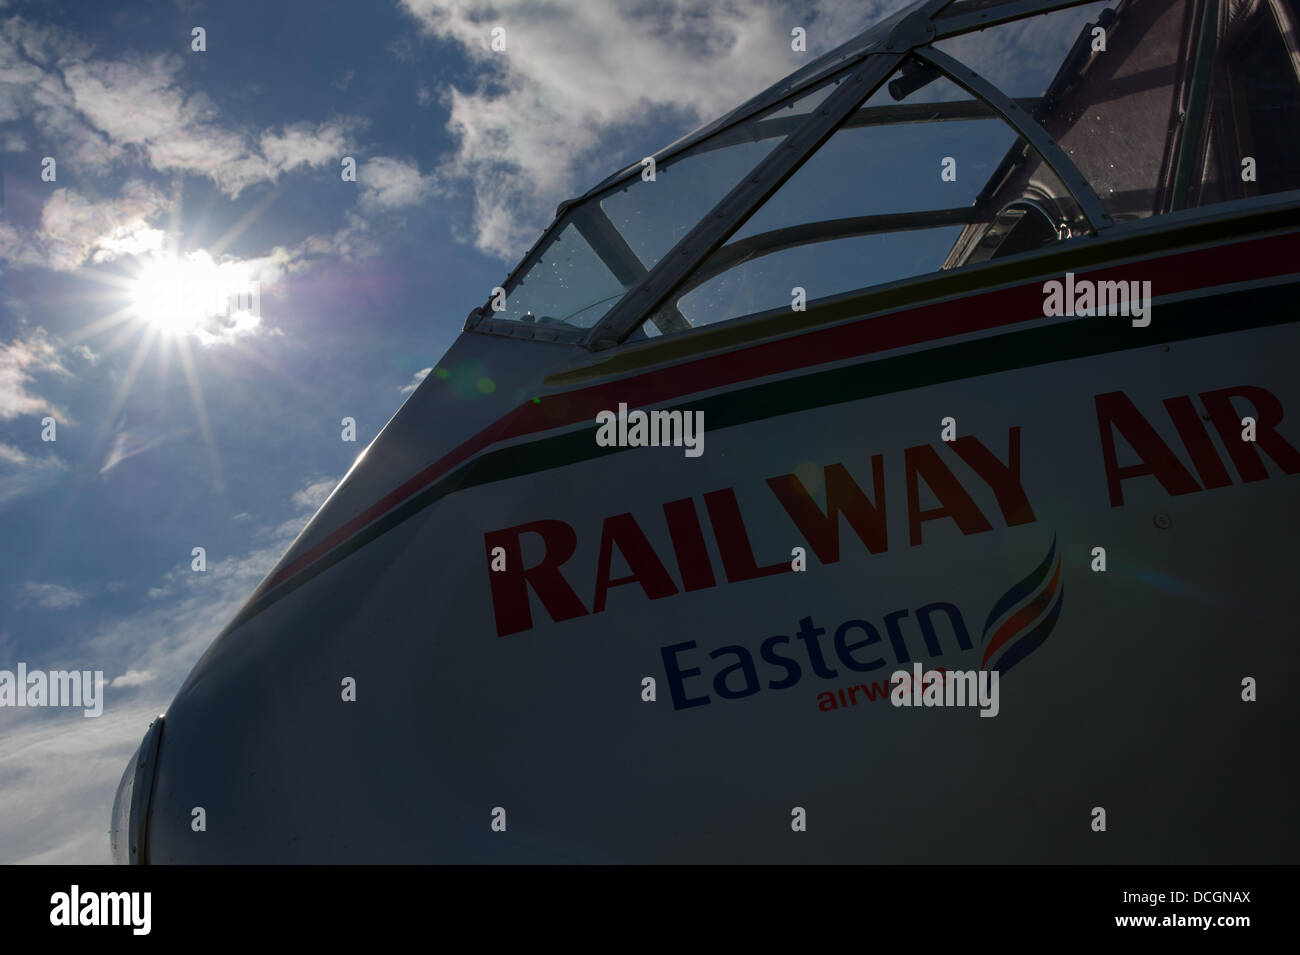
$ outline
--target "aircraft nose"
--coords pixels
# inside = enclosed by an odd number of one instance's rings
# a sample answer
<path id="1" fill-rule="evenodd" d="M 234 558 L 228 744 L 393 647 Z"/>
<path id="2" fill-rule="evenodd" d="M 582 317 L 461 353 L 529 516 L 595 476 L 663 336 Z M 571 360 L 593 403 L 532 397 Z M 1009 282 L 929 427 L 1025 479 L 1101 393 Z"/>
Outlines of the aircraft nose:
<path id="1" fill-rule="evenodd" d="M 126 766 L 119 784 L 113 806 L 110 828 L 110 845 L 113 862 L 117 864 L 147 864 L 147 827 L 153 784 L 160 746 L 164 717 L 160 714 L 151 723 L 141 743 Z"/>

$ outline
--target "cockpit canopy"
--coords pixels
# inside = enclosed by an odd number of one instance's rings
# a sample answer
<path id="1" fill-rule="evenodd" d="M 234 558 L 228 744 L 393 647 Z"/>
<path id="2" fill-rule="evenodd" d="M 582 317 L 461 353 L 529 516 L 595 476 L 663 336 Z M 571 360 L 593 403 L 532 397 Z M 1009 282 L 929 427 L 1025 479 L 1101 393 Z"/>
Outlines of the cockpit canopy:
<path id="1" fill-rule="evenodd" d="M 714 123 L 611 177 L 581 198 L 562 204 L 556 219 L 493 299 L 472 313 L 466 329 L 542 340 L 582 342 L 595 350 L 788 306 L 801 291 L 809 301 L 1025 253 L 1095 235 L 1152 216 L 1300 189 L 1300 0 L 955 0 L 922 0 L 832 51 Z"/>

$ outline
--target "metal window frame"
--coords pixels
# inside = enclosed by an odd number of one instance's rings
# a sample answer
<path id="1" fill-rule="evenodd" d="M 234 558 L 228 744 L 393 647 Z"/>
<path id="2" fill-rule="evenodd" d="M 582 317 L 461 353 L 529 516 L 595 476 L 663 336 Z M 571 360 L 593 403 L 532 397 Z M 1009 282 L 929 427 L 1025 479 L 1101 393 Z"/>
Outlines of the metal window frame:
<path id="1" fill-rule="evenodd" d="M 724 243 L 797 169 L 831 137 L 841 124 L 886 81 L 915 47 L 934 39 L 931 16 L 952 0 L 925 0 L 886 21 L 891 28 L 885 38 L 872 47 L 883 47 L 883 52 L 865 55 L 862 63 L 851 70 L 801 127 L 776 147 L 669 251 L 594 327 L 585 344 L 589 350 L 598 351 L 616 346 L 658 308 L 674 288 Z M 884 31 L 880 25 L 874 31 L 878 35 Z"/>
<path id="2" fill-rule="evenodd" d="M 603 198 L 625 188 L 641 176 L 642 164 L 638 162 L 601 182 L 579 198 L 562 201 L 557 208 L 555 217 L 500 284 L 509 294 L 568 225 L 573 223 L 585 241 L 591 244 L 588 232 L 579 221 L 580 213 L 590 206 L 598 207 Z M 796 101 L 821 85 L 834 83 L 840 73 L 851 77 L 852 69 L 836 69 L 818 77 L 796 90 L 764 101 L 761 107 L 741 117 L 715 123 L 706 136 L 687 143 L 683 140 L 652 156 L 656 165 L 663 165 L 683 153 L 716 138 L 718 148 L 753 139 L 749 136 L 728 137 L 728 133 L 739 130 L 758 115 Z M 462 329 L 501 334 L 508 325 L 516 323 L 517 319 L 497 319 L 490 309 L 491 295 L 485 302 L 471 309 Z M 823 104 L 806 115 L 778 118 L 779 123 L 793 123 L 789 131 L 776 131 L 768 138 L 781 140 L 772 148 L 777 151 L 790 136 L 798 133 Z M 545 340 L 572 341 L 575 337 L 585 339 L 589 329 L 578 327 L 576 336 L 566 331 L 557 336 L 547 336 Z M 505 332 L 511 337 L 535 338 L 543 336 L 521 335 Z M 620 269 L 607 263 L 616 278 Z M 642 273 L 646 271 L 638 257 Z M 593 250 L 601 254 L 593 244 Z"/>
<path id="3" fill-rule="evenodd" d="M 787 97 L 801 95 L 841 70 L 847 70 L 856 61 L 874 52 L 899 52 L 894 43 L 902 22 L 917 12 L 925 12 L 934 31 L 931 40 L 941 40 L 1039 14 L 1095 3 L 1100 0 L 1013 0 L 979 11 L 945 16 L 943 12 L 957 0 L 922 0 L 888 17 L 803 67 L 735 109 L 689 133 L 653 154 L 656 164 L 662 164 L 720 131 L 743 122 L 769 109 Z M 640 161 L 614 173 L 585 193 L 561 204 L 560 209 L 588 199 L 623 180 L 640 175 Z"/>
<path id="4" fill-rule="evenodd" d="M 933 21 L 937 40 L 946 39 L 1031 16 L 1098 2 L 1098 0 L 1012 0 L 1001 4 L 967 12 L 958 11 L 937 15 Z"/>
<path id="5" fill-rule="evenodd" d="M 874 93 L 908 56 L 915 56 L 992 108 L 1011 128 L 1041 156 L 1073 197 L 1090 228 L 1099 233 L 1114 224 L 1096 194 L 1071 160 L 1022 106 L 958 60 L 927 45 L 907 48 L 902 54 L 873 56 L 824 105 L 842 119 L 826 129 L 828 117 L 819 115 L 777 149 L 755 169 L 749 182 L 740 184 L 595 326 L 587 346 L 595 352 L 618 344 L 676 289 L 683 286 L 745 221 Z M 871 89 L 864 95 L 849 87 L 861 86 L 869 70 Z M 842 94 L 856 104 L 844 111 L 842 103 L 830 104 Z M 798 149 L 798 156 L 789 158 L 787 146 Z M 807 141 L 815 138 L 815 145 L 808 149 Z"/>
<path id="6" fill-rule="evenodd" d="M 988 119 L 998 117 L 997 113 L 989 104 L 977 99 L 965 100 L 907 103 L 859 108 L 845 120 L 840 129 Z M 754 133 L 772 131 L 770 136 L 764 134 L 760 138 L 784 137 L 798 130 L 808 120 L 806 115 L 761 120 L 749 127 L 724 130 L 694 146 L 693 156 L 744 142 L 752 141 Z M 1014 100 L 1031 115 L 1043 105 L 1045 97 L 1021 97 Z M 594 197 L 599 202 L 602 196 L 598 194 Z"/>
<path id="7" fill-rule="evenodd" d="M 1014 130 L 1035 149 L 1073 196 L 1087 222 L 1098 233 L 1114 224 L 1091 186 L 1064 152 L 1039 124 L 1016 102 L 964 64 L 947 54 L 929 47 L 921 47 L 911 52 L 976 97 L 989 103 Z"/>
<path id="8" fill-rule="evenodd" d="M 772 108 L 786 98 L 798 98 L 840 72 L 849 72 L 856 62 L 875 52 L 901 52 L 894 44 L 904 21 L 922 11 L 927 18 L 950 4 L 954 0 L 919 0 L 914 4 L 895 13 L 806 65 L 723 116 L 691 132 L 652 155 L 656 163 L 661 165 L 721 131 L 744 122 Z M 616 172 L 580 196 L 561 204 L 561 208 L 589 199 L 622 181 L 640 175 L 640 161 Z M 1074 0 L 1074 2 L 1096 2 L 1096 0 Z"/>
<path id="9" fill-rule="evenodd" d="M 1196 34 L 1193 46 L 1194 60 L 1189 80 L 1187 101 L 1180 126 L 1167 204 L 1165 212 L 1178 211 L 1188 206 L 1188 193 L 1192 186 L 1193 171 L 1202 166 L 1202 152 L 1210 131 L 1206 124 L 1210 101 L 1211 74 L 1215 59 L 1220 16 L 1220 0 L 1204 0 L 1198 22 L 1194 28 Z"/>
<path id="10" fill-rule="evenodd" d="M 993 213 L 983 214 L 976 205 L 953 208 L 908 212 L 875 214 L 805 222 L 760 233 L 724 245 L 684 279 L 677 290 L 683 295 L 724 272 L 767 255 L 810 244 L 906 231 L 930 229 L 992 221 Z"/>
<path id="11" fill-rule="evenodd" d="M 974 11 L 942 14 L 955 0 L 919 0 L 801 69 L 724 116 L 654 154 L 655 163 L 666 162 L 708 138 L 841 74 L 840 87 L 812 112 L 635 284 L 591 330 L 535 325 L 495 319 L 480 306 L 470 311 L 464 330 L 527 339 L 579 343 L 594 352 L 620 344 L 636 328 L 844 124 L 909 55 L 915 55 L 987 105 L 1036 150 L 1072 194 L 1089 226 L 1097 233 L 1114 225 L 1087 180 L 1021 103 L 1007 96 L 969 67 L 930 46 L 935 41 L 1032 16 L 1092 3 L 1098 0 L 1013 0 Z M 560 204 L 555 219 L 506 278 L 507 288 L 556 231 L 572 220 L 567 213 L 578 204 L 591 201 L 641 172 L 639 162 L 612 175 L 580 197 Z"/>
<path id="12" fill-rule="evenodd" d="M 908 53 L 871 55 L 850 74 L 799 130 L 793 133 L 777 146 L 661 259 L 658 264 L 611 309 L 594 328 L 587 345 L 593 352 L 616 346 L 661 305 L 674 288 L 711 255 L 833 134 L 843 120 L 864 103 L 895 70 Z"/>

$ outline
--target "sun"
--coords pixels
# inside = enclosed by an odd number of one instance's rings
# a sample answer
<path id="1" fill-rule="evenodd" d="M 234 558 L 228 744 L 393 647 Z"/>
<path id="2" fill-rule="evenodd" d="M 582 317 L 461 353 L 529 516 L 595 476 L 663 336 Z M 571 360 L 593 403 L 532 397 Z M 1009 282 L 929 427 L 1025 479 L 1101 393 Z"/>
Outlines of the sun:
<path id="1" fill-rule="evenodd" d="M 201 336 L 214 319 L 230 315 L 249 288 L 247 270 L 237 263 L 217 263 L 207 251 L 199 250 L 180 256 L 165 254 L 151 256 L 130 285 L 131 310 L 133 315 L 161 334 L 177 337 L 193 334 Z"/>
<path id="2" fill-rule="evenodd" d="M 241 260 L 223 251 L 268 206 L 265 202 L 207 248 L 179 249 L 179 235 L 139 222 L 118 227 L 102 243 L 93 260 L 97 263 L 121 263 L 104 269 L 86 269 L 86 277 L 105 286 L 107 313 L 86 322 L 70 340 L 106 338 L 96 349 L 103 356 L 134 346 L 105 410 L 98 443 L 109 450 L 103 473 L 109 472 L 132 446 L 117 443 L 122 434 L 122 414 L 151 354 L 155 358 L 159 382 L 169 382 L 172 368 L 179 367 L 210 462 L 213 486 L 223 490 L 222 465 L 206 408 L 200 371 L 205 367 L 220 374 L 228 369 L 228 360 L 202 358 L 214 348 L 238 360 L 252 361 L 275 371 L 270 361 L 256 349 L 238 346 L 264 331 L 279 334 L 263 326 L 260 310 L 262 283 L 272 284 L 282 271 L 278 266 L 278 252 L 269 257 Z"/>

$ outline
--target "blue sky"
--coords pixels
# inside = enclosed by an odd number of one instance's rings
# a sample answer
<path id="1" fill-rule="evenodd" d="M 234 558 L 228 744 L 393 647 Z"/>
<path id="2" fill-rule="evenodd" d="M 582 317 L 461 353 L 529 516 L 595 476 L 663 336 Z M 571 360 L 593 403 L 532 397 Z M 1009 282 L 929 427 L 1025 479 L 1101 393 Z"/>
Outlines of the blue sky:
<path id="1" fill-rule="evenodd" d="M 808 29 L 808 57 L 831 47 L 902 4 L 711 2 L 383 2 L 59 3 L 0 0 L 0 438 L 0 668 L 101 669 L 109 681 L 103 717 L 85 720 L 79 711 L 0 708 L 0 861 L 107 862 L 107 823 L 114 787 L 151 714 L 163 710 L 186 673 L 366 445 L 548 221 L 557 203 L 729 109 L 805 62 L 788 44 L 792 26 Z M 173 283 L 194 280 L 222 295 L 258 288 L 258 314 L 167 309 Z M 206 548 L 207 573 L 190 572 L 191 548 Z M 357 420 L 357 443 L 339 440 L 344 415 Z M 490 50 L 490 30 L 506 28 L 506 52 Z M 341 160 L 356 159 L 357 182 L 342 181 Z M 57 441 L 41 441 L 46 416 L 57 421 Z M 206 51 L 190 50 L 195 26 L 205 29 Z M 44 158 L 54 159 L 55 181 L 42 181 Z"/>

